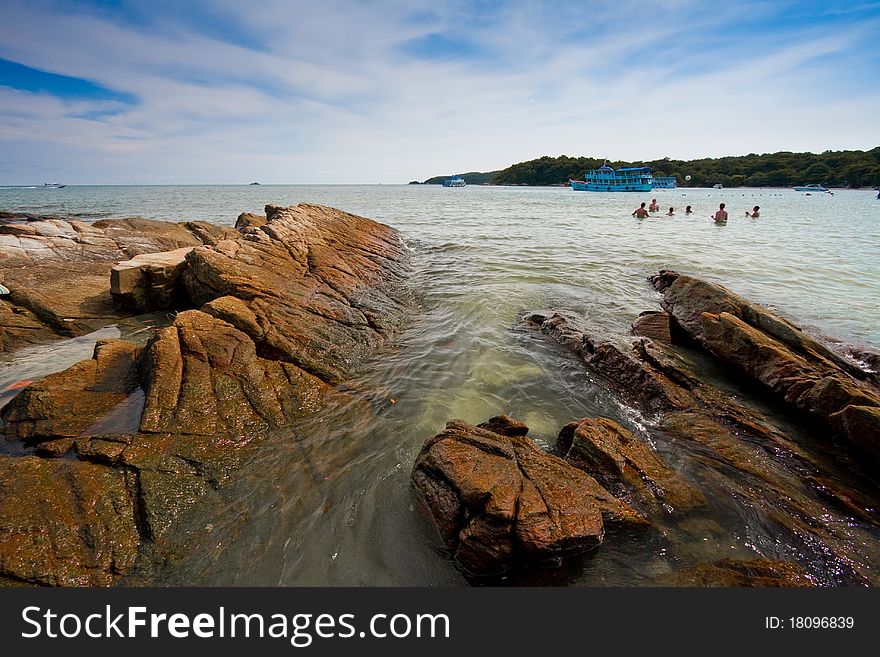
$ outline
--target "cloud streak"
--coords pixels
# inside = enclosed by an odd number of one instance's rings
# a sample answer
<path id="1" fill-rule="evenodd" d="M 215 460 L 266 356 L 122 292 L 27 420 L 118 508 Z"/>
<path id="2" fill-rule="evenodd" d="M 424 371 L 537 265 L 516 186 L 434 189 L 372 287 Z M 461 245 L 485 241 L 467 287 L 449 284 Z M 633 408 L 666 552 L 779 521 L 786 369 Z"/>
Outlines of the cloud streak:
<path id="1" fill-rule="evenodd" d="M 0 184 L 25 184 L 52 177 L 72 183 L 399 182 L 455 171 L 492 169 L 545 154 L 585 154 L 625 159 L 872 147 L 880 143 L 878 77 L 880 50 L 871 37 L 880 25 L 877 3 L 731 3 L 720 10 L 715 3 L 675 0 L 657 3 L 613 3 L 598 8 L 531 2 L 457 2 L 416 4 L 402 1 L 298 3 L 269 0 L 246 8 L 231 0 L 188 2 L 185 14 L 174 3 L 151 3 L 149 15 L 122 1 L 115 9 L 43 0 L 39 2 L 7 2 L 0 31 L 0 57 L 26 67 L 81 80 L 133 102 L 86 94 L 76 98 L 45 90 L 0 86 Z"/>

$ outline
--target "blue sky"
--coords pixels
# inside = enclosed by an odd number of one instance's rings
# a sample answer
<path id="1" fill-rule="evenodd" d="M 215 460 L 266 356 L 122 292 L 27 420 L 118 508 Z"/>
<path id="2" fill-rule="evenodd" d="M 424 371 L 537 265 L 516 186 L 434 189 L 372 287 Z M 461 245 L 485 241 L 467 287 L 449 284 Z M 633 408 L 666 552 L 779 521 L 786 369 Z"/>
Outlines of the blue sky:
<path id="1" fill-rule="evenodd" d="M 140 1 L 118 0 L 0 0 L 0 184 L 28 184 L 56 179 L 69 183 L 263 183 L 404 182 L 445 173 L 495 169 L 543 155 L 588 155 L 618 159 L 688 158 L 784 150 L 869 149 L 880 143 L 880 2 L 707 2 L 676 0 L 562 3 L 482 0 L 435 2 L 400 0 L 341 1 L 239 0 Z"/>

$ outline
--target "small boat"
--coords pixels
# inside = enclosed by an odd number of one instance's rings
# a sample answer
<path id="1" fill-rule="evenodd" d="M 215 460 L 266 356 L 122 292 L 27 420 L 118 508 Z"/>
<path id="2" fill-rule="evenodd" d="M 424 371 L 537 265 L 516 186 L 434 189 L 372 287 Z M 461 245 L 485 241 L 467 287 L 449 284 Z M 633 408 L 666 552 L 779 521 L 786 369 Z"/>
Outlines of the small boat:
<path id="1" fill-rule="evenodd" d="M 713 189 L 723 189 L 723 185 L 720 183 L 718 183 L 713 186 Z"/>
<path id="2" fill-rule="evenodd" d="M 44 183 L 43 187 L 46 188 L 57 189 L 61 189 L 63 188 L 67 186 L 65 184 L 53 183 Z"/>
<path id="3" fill-rule="evenodd" d="M 444 180 L 442 184 L 445 187 L 465 187 L 467 183 L 458 175 L 454 175 Z"/>
<path id="4" fill-rule="evenodd" d="M 653 185 L 654 189 L 675 189 L 677 186 L 677 181 L 675 176 L 654 176 L 653 179 Z"/>
<path id="5" fill-rule="evenodd" d="M 793 187 L 794 191 L 803 192 L 826 192 L 830 193 L 824 186 L 817 184 L 805 185 L 807 186 Z"/>
<path id="6" fill-rule="evenodd" d="M 598 169 L 588 171 L 584 176 L 584 180 L 568 180 L 574 191 L 621 192 L 647 192 L 653 189 L 653 176 L 649 167 L 639 167 L 623 168 L 615 170 L 606 163 Z"/>

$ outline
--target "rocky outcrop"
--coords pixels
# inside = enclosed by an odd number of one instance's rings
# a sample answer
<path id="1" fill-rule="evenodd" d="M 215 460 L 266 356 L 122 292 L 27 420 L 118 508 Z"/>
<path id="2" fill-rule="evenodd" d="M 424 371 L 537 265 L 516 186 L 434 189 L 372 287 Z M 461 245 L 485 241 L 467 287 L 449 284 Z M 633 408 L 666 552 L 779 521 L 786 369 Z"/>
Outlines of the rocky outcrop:
<path id="1" fill-rule="evenodd" d="M 675 447 L 687 446 L 692 465 L 700 470 L 699 479 L 724 490 L 724 495 L 750 505 L 772 527 L 817 560 L 831 560 L 838 582 L 877 582 L 872 556 L 857 548 L 853 532 L 868 539 L 879 519 L 870 493 L 853 497 L 839 481 L 852 474 L 821 453 L 811 448 L 813 439 L 803 441 L 779 429 L 774 422 L 739 402 L 737 397 L 709 382 L 700 374 L 701 368 L 674 344 L 679 328 L 673 332 L 673 345 L 641 338 L 632 340 L 598 331 L 585 320 L 569 314 L 542 312 L 526 316 L 524 324 L 540 331 L 570 351 L 601 379 L 601 384 L 628 405 L 632 405 L 644 415 L 646 437 Z M 634 464 L 628 450 L 633 443 L 622 439 L 618 430 L 578 443 L 583 448 L 572 450 L 577 424 L 565 428 L 560 446 L 573 463 L 585 462 L 585 467 L 602 467 L 595 475 L 616 494 L 648 514 L 654 513 L 650 498 L 651 493 L 666 512 L 666 500 L 655 492 L 666 489 L 647 480 L 663 481 L 663 469 L 646 477 L 645 465 Z M 847 432 L 870 437 L 875 416 L 872 407 L 847 406 L 848 412 L 829 416 Z M 682 500 L 699 501 L 684 488 Z M 596 432 L 595 423 L 589 422 L 585 429 Z M 841 525 L 858 529 L 840 532 Z M 822 480 L 820 487 L 809 482 Z"/>
<path id="2" fill-rule="evenodd" d="M 663 305 L 692 339 L 717 358 L 763 386 L 786 404 L 836 430 L 838 435 L 880 465 L 880 390 L 869 381 L 870 373 L 859 368 L 856 363 L 840 356 L 786 320 L 758 305 L 750 302 L 719 285 L 667 271 L 651 278 L 654 286 L 663 293 Z"/>
<path id="3" fill-rule="evenodd" d="M 335 209 L 311 205 L 300 205 L 290 208 L 267 207 L 268 222 L 237 240 L 224 240 L 211 247 L 196 248 L 187 255 L 187 267 L 183 277 L 190 298 L 208 312 L 215 312 L 255 341 L 259 353 L 273 359 L 287 361 L 326 380 L 340 380 L 363 355 L 376 349 L 405 313 L 394 286 L 402 280 L 406 248 L 391 228 Z"/>
<path id="4" fill-rule="evenodd" d="M 411 480 L 416 496 L 429 513 L 442 539 L 464 569 L 473 574 L 500 573 L 519 564 L 545 560 L 578 553 L 595 547 L 603 540 L 605 522 L 637 526 L 647 525 L 645 518 L 609 493 L 590 476 L 560 459 L 544 452 L 524 434 L 524 424 L 499 416 L 478 427 L 456 420 L 449 422 L 444 431 L 427 440 L 414 465 Z"/>
<path id="5" fill-rule="evenodd" d="M 405 269 L 405 250 L 398 233 L 391 228 L 327 208 L 300 206 L 290 209 L 274 208 L 272 220 L 243 239 L 225 239 L 190 251 L 185 263 L 198 269 L 188 281 L 204 305 L 203 309 L 179 312 L 170 326 L 159 329 L 142 349 L 120 340 L 98 342 L 93 358 L 29 385 L 0 412 L 0 427 L 8 440 L 20 440 L 33 455 L 2 458 L 0 477 L 0 527 L 14 529 L 0 538 L 0 580 L 37 584 L 110 584 L 129 573 L 146 547 L 166 541 L 173 524 L 196 505 L 216 503 L 244 461 L 252 457 L 266 437 L 331 404 L 356 408 L 361 403 L 338 391 L 334 384 L 355 367 L 359 358 L 386 340 L 404 315 L 406 304 L 399 292 Z M 300 351 L 283 352 L 266 346 L 277 343 L 275 318 L 283 318 Z M 124 238 L 105 226 L 105 231 L 131 249 L 144 247 L 143 241 Z M 297 363 L 316 363 L 335 355 L 332 368 L 302 367 Z M 203 281 L 222 287 L 223 295 L 212 297 Z M 328 309 L 332 304 L 349 309 L 332 315 Z M 28 480 L 27 488 L 15 484 L 18 477 Z M 46 507 L 29 502 L 50 499 Z M 360 324 L 350 317 L 371 318 Z M 304 262 L 293 255 L 308 254 Z"/>
<path id="6" fill-rule="evenodd" d="M 646 337 L 659 342 L 668 343 L 672 342 L 671 329 L 671 318 L 668 312 L 646 311 L 639 314 L 639 315 L 632 325 L 632 331 L 633 335 Z"/>
<path id="7" fill-rule="evenodd" d="M 201 222 L 174 223 L 143 219 L 108 219 L 91 224 L 54 218 L 27 218 L 18 216 L 0 220 L 0 282 L 12 292 L 0 298 L 0 349 L 9 350 L 22 345 L 39 343 L 56 336 L 82 335 L 131 315 L 131 311 L 120 309 L 111 296 L 108 283 L 111 269 L 116 263 L 139 255 L 207 244 L 238 235 L 234 230 Z"/>

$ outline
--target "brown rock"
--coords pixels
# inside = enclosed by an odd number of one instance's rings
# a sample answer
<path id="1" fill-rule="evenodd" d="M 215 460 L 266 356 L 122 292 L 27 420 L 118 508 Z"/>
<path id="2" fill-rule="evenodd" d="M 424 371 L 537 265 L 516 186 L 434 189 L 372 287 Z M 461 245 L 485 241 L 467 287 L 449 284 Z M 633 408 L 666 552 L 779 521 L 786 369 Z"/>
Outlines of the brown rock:
<path id="1" fill-rule="evenodd" d="M 248 229 L 255 229 L 261 227 L 267 222 L 267 218 L 264 216 L 247 213 L 243 213 L 238 216 L 235 225 L 235 229 L 240 232 L 249 232 Z"/>
<path id="2" fill-rule="evenodd" d="M 578 553 L 597 546 L 604 534 L 603 520 L 641 526 L 648 523 L 643 517 L 608 493 L 592 478 L 555 457 L 542 452 L 533 442 L 521 434 L 503 435 L 455 420 L 449 423 L 444 431 L 427 441 L 414 466 L 411 479 L 416 495 L 430 513 L 441 536 L 462 566 L 471 573 L 482 574 L 505 571 L 519 563 Z M 495 425 L 504 428 L 512 425 L 496 420 Z"/>
<path id="3" fill-rule="evenodd" d="M 144 312 L 152 312 L 181 305 L 187 299 L 180 281 L 181 275 L 185 267 L 185 256 L 193 247 L 186 247 L 172 251 L 142 254 L 113 266 L 110 276 L 110 291 L 115 301 L 127 307 Z"/>
<path id="4" fill-rule="evenodd" d="M 137 387 L 136 361 L 138 351 L 134 345 L 121 340 L 104 340 L 97 343 L 93 359 L 80 362 L 62 372 L 50 375 L 28 386 L 0 411 L 0 419 L 6 439 L 34 442 L 81 435 L 97 420 L 127 398 Z"/>
<path id="5" fill-rule="evenodd" d="M 74 460 L 0 456 L 0 576 L 24 583 L 48 585 L 81 586 L 106 586 L 133 567 L 140 540 L 137 530 L 132 495 L 123 473 L 103 467 Z"/>
<path id="6" fill-rule="evenodd" d="M 635 335 L 645 337 L 665 343 L 669 343 L 672 341 L 671 334 L 671 317 L 667 312 L 647 311 L 641 313 L 632 325 L 632 333 Z"/>
<path id="7" fill-rule="evenodd" d="M 745 561 L 730 559 L 723 559 L 713 563 L 697 565 L 682 569 L 660 577 L 654 584 L 662 586 L 697 587 L 810 587 L 815 586 L 807 571 L 796 563 L 776 560 L 761 560 Z"/>
<path id="8" fill-rule="evenodd" d="M 635 498 L 632 503 L 636 506 L 644 506 L 655 513 L 662 508 L 670 512 L 688 512 L 706 506 L 706 501 L 702 493 L 660 459 L 648 445 L 614 421 L 606 418 L 584 418 L 565 426 L 560 432 L 558 445 L 567 462 L 597 478 L 603 486 L 624 499 Z"/>
<path id="9" fill-rule="evenodd" d="M 363 355 L 377 348 L 405 315 L 406 308 L 396 293 L 403 276 L 406 251 L 399 234 L 389 227 L 330 208 L 312 205 L 300 205 L 283 209 L 267 207 L 268 222 L 238 240 L 225 240 L 213 246 L 194 249 L 187 257 L 189 265 L 183 276 L 190 298 L 199 306 L 223 297 L 235 297 L 246 303 L 247 312 L 239 318 L 239 306 L 227 302 L 222 317 L 241 330 L 248 332 L 262 355 L 294 364 L 328 381 L 339 381 Z"/>

